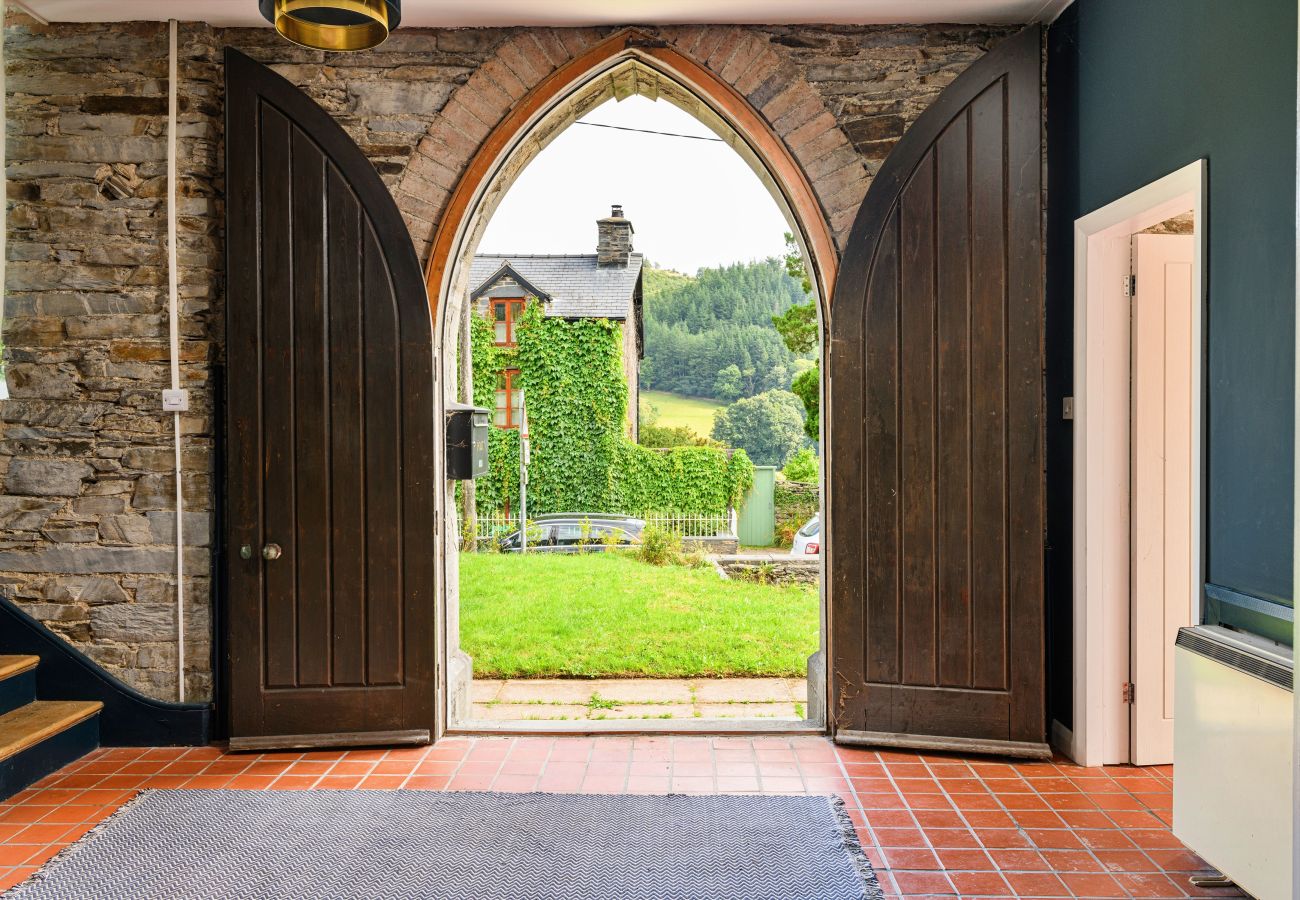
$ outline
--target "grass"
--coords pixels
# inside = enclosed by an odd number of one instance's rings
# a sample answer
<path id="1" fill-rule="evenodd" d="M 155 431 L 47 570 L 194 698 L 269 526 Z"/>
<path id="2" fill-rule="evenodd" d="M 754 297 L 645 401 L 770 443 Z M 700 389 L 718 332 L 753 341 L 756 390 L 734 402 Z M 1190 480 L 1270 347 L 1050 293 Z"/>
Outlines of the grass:
<path id="1" fill-rule="evenodd" d="M 818 592 L 810 587 L 767 585 L 720 578 L 712 568 L 656 567 L 622 554 L 530 555 L 462 553 L 460 565 L 460 647 L 473 657 L 476 678 L 605 677 L 800 677 L 806 672 L 806 658 L 818 649 Z"/>
<path id="2" fill-rule="evenodd" d="M 723 404 L 709 399 L 691 397 L 658 391 L 642 390 L 640 395 L 643 400 L 658 409 L 659 417 L 656 424 L 668 427 L 684 425 L 689 427 L 702 437 L 709 437 L 712 431 L 714 410 L 722 408 Z"/>

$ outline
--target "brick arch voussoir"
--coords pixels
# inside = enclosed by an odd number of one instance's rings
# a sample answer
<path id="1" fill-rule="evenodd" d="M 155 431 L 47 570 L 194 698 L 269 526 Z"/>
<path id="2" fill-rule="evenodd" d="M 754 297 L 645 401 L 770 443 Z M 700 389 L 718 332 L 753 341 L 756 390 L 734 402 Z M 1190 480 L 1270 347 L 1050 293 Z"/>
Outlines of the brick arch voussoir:
<path id="1" fill-rule="evenodd" d="M 784 143 L 805 174 L 841 251 L 872 179 L 866 166 L 823 99 L 785 52 L 760 28 L 741 26 L 680 26 L 659 29 L 659 34 L 679 52 L 708 69 L 742 96 Z"/>
<path id="2" fill-rule="evenodd" d="M 600 44 L 642 47 L 653 56 L 655 47 L 666 48 L 735 92 L 754 119 L 784 146 L 788 162 L 798 168 L 811 203 L 796 203 L 801 220 L 813 214 L 821 220 L 821 258 L 831 263 L 823 270 L 833 275 L 853 221 L 871 180 L 866 168 L 819 93 L 809 85 L 799 68 L 762 28 L 749 26 L 668 26 L 656 28 L 525 28 L 516 30 L 451 95 L 422 138 L 394 192 L 420 258 L 428 264 L 431 295 L 436 277 L 434 255 L 444 238 L 443 220 L 484 144 L 547 78 L 562 68 L 582 65 L 601 56 Z M 718 91 L 717 86 L 703 89 L 707 95 Z"/>
<path id="3" fill-rule="evenodd" d="M 567 64 L 600 41 L 605 35 L 596 28 L 528 28 L 519 30 L 500 45 L 490 59 L 480 66 L 453 92 L 417 146 L 395 190 L 396 199 L 422 262 L 428 258 L 438 221 L 460 177 L 487 136 L 503 120 L 510 109 L 560 66 Z"/>

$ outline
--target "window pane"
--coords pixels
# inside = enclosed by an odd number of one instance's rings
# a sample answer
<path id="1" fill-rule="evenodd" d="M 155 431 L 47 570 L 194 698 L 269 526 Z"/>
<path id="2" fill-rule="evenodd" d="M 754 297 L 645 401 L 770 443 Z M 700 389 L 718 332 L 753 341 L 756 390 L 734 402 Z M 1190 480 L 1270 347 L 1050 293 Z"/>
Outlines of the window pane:
<path id="1" fill-rule="evenodd" d="M 494 319 L 499 322 L 504 322 L 506 318 L 506 308 L 505 304 L 499 303 L 493 303 Z"/>
<path id="2" fill-rule="evenodd" d="M 566 545 L 570 546 L 578 544 L 582 539 L 582 527 L 576 524 L 562 524 L 555 526 L 556 534 L 556 542 L 562 546 Z"/>
<path id="3" fill-rule="evenodd" d="M 508 328 L 506 322 L 497 322 L 495 326 L 495 340 L 497 344 L 507 343 L 509 339 Z"/>

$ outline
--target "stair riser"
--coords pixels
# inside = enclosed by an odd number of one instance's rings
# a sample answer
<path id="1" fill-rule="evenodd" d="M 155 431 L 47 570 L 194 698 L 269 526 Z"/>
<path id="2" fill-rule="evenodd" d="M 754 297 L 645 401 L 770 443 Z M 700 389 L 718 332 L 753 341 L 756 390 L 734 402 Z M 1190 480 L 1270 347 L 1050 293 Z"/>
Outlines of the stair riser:
<path id="1" fill-rule="evenodd" d="M 0 802 L 8 798 L 49 774 L 87 754 L 99 746 L 99 716 L 95 715 L 0 762 Z"/>
<path id="2" fill-rule="evenodd" d="M 36 678 L 35 668 L 0 681 L 0 715 L 10 712 L 35 700 Z"/>

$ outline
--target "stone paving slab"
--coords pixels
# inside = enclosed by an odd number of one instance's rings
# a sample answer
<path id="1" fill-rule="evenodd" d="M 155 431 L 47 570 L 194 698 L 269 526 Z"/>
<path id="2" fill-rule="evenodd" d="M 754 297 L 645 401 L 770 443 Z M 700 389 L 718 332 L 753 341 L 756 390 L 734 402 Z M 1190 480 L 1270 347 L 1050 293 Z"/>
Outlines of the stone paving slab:
<path id="1" fill-rule="evenodd" d="M 741 678 L 733 679 L 599 679 L 473 680 L 471 687 L 474 721 L 544 721 L 719 718 L 724 719 L 803 719 L 808 687 L 804 679 L 778 678 Z"/>

